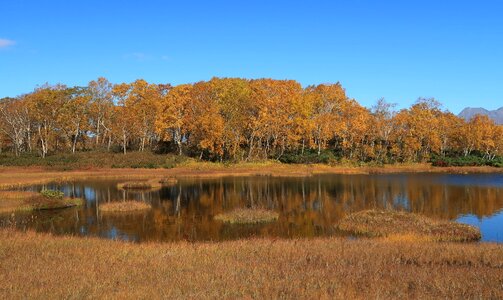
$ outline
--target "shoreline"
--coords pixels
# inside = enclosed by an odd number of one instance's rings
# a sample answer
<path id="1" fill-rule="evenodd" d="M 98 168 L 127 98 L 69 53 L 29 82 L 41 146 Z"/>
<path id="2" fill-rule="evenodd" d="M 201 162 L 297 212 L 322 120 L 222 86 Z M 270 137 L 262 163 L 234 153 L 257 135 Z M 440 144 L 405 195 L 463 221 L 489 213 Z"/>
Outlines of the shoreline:
<path id="1" fill-rule="evenodd" d="M 217 164 L 199 163 L 167 169 L 125 168 L 91 168 L 65 171 L 54 168 L 32 167 L 12 167 L 0 166 L 0 189 L 17 188 L 37 184 L 43 184 L 56 181 L 66 181 L 81 180 L 89 178 L 118 179 L 145 179 L 157 177 L 194 178 L 218 178 L 232 176 L 261 176 L 284 177 L 307 177 L 325 174 L 350 175 L 389 174 L 409 174 L 413 173 L 436 174 L 476 174 L 503 173 L 503 168 L 487 167 L 434 167 L 429 164 L 395 165 L 388 165 L 381 167 L 355 167 L 320 165 L 292 165 L 276 163 L 223 165 Z"/>

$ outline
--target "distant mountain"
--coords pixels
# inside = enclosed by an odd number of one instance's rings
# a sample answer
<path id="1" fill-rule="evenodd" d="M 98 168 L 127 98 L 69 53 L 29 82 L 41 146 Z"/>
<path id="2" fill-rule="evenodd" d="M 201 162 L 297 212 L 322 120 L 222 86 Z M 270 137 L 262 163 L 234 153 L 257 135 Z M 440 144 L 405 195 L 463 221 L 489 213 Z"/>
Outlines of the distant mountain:
<path id="1" fill-rule="evenodd" d="M 468 121 L 469 120 L 474 116 L 478 114 L 486 115 L 490 118 L 494 120 L 496 124 L 503 124 L 503 107 L 499 108 L 500 109 L 490 111 L 486 109 L 482 108 L 473 108 L 467 107 L 460 112 L 458 116 Z"/>

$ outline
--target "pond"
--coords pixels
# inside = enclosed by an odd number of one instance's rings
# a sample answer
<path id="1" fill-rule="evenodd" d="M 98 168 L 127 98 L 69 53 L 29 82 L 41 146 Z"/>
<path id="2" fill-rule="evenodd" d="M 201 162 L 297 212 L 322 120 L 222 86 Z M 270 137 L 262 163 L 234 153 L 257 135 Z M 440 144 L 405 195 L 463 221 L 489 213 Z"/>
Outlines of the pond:
<path id="1" fill-rule="evenodd" d="M 29 187 L 28 190 L 57 189 L 72 197 L 79 197 L 85 199 L 84 206 L 58 210 L 0 215 L 0 226 L 16 226 L 20 228 L 52 233 L 120 239 L 137 242 L 186 240 L 193 241 L 215 241 L 254 237 L 271 237 L 292 238 L 339 235 L 334 225 L 347 214 L 365 209 L 378 208 L 392 208 L 419 213 L 439 219 L 452 220 L 477 226 L 482 231 L 482 240 L 503 243 L 503 174 L 394 174 L 390 175 L 321 175 L 303 178 L 288 178 L 264 176 L 246 177 L 227 177 L 215 179 L 179 179 L 178 184 L 155 191 L 139 192 L 124 191 L 117 188 L 118 180 L 89 180 Z M 279 212 L 279 218 L 275 222 L 250 225 L 227 224 L 214 219 L 215 215 L 238 208 L 261 208 Z M 130 214 L 101 214 L 99 205 L 108 202 L 127 200 L 142 200 L 153 206 L 151 210 Z"/>

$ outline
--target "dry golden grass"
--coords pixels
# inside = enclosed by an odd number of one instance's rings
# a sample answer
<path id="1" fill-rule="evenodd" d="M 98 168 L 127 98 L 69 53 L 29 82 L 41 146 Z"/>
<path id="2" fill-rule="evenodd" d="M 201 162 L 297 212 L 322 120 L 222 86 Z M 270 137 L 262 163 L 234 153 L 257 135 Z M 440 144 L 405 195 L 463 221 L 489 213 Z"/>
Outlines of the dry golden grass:
<path id="1" fill-rule="evenodd" d="M 28 191 L 0 191 L 0 199 L 3 200 L 22 200 L 27 198 L 39 196 L 39 193 Z"/>
<path id="2" fill-rule="evenodd" d="M 367 210 L 348 215 L 342 219 L 338 225 L 338 229 L 358 235 L 370 237 L 387 237 L 393 240 L 423 240 L 460 242 L 467 241 L 476 241 L 481 239 L 480 229 L 472 226 L 455 222 L 435 220 L 424 216 L 412 213 L 387 210 Z"/>
<path id="3" fill-rule="evenodd" d="M 420 172 L 441 173 L 486 173 L 503 172 L 503 168 L 483 167 L 433 167 L 428 164 L 395 165 L 380 167 L 354 167 L 319 165 L 289 165 L 271 162 L 257 163 L 243 163 L 229 166 L 213 163 L 192 163 L 169 169 L 115 169 L 107 168 L 61 171 L 36 167 L 0 167 L 0 189 L 9 189 L 24 186 L 54 182 L 61 182 L 92 178 L 96 179 L 101 178 L 135 180 L 146 180 L 154 178 L 173 177 L 181 178 L 190 177 L 197 177 L 201 178 L 231 176 L 249 176 L 260 175 L 288 177 L 303 177 L 318 174 L 358 174 L 381 173 Z"/>
<path id="4" fill-rule="evenodd" d="M 6 299 L 57 298 L 219 298 L 225 299 L 246 298 L 322 298 L 326 299 L 387 298 L 503 298 L 503 246 L 494 244 L 480 244 L 395 242 L 371 239 L 353 240 L 334 238 L 291 240 L 254 239 L 216 243 L 135 244 L 91 238 L 55 237 L 46 234 L 22 233 L 11 230 L 0 230 L 0 298 Z"/>
<path id="5" fill-rule="evenodd" d="M 71 198 L 53 199 L 44 197 L 39 193 L 27 191 L 0 191 L 0 213 L 4 213 L 18 211 L 44 210 L 49 209 L 57 209 L 70 207 L 80 205 L 82 205 L 82 199 L 78 198 Z"/>
<path id="6" fill-rule="evenodd" d="M 151 207 L 150 205 L 144 202 L 130 200 L 130 201 L 113 202 L 101 204 L 99 207 L 100 211 L 106 213 L 118 213 L 135 212 L 139 212 L 150 209 Z"/>
<path id="7" fill-rule="evenodd" d="M 72 207 L 79 206 L 83 204 L 83 200 L 79 198 L 71 198 L 67 197 L 60 199 L 52 199 L 40 196 L 29 199 L 31 200 L 25 203 L 29 206 L 30 210 L 42 210 L 59 209 Z"/>
<path id="8" fill-rule="evenodd" d="M 231 211 L 216 215 L 214 218 L 221 221 L 228 223 L 235 224 L 248 224 L 270 222 L 274 221 L 279 218 L 279 214 L 273 211 L 262 209 L 236 209 Z"/>
<path id="9" fill-rule="evenodd" d="M 137 181 L 131 181 L 120 183 L 116 186 L 120 189 L 129 190 L 139 190 L 143 191 L 147 190 L 151 191 L 160 189 L 162 186 L 159 180 L 157 179 L 149 179 L 151 180 Z"/>
<path id="10" fill-rule="evenodd" d="M 172 186 L 177 184 L 178 182 L 179 181 L 175 178 L 173 177 L 168 177 L 166 178 L 161 178 L 159 181 L 160 184 L 164 186 Z"/>
<path id="11" fill-rule="evenodd" d="M 26 203 L 33 199 L 40 196 L 39 194 L 34 192 L 20 191 L 0 191 L 0 213 L 6 213 L 16 211 L 20 211 L 31 210 L 31 207 Z"/>
<path id="12" fill-rule="evenodd" d="M 172 177 L 158 178 L 153 178 L 149 179 L 140 181 L 129 181 L 120 183 L 117 185 L 118 189 L 130 190 L 135 191 L 133 190 L 149 191 L 153 191 L 158 190 L 164 186 L 172 186 L 177 184 L 178 180 Z"/>

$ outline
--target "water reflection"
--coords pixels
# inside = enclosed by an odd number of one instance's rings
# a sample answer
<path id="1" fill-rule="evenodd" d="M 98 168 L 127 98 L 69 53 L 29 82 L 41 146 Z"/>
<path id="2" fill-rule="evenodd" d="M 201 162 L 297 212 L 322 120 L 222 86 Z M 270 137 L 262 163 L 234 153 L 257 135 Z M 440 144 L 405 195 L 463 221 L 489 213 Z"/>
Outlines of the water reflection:
<path id="1" fill-rule="evenodd" d="M 182 179 L 176 186 L 164 188 L 154 192 L 129 192 L 116 189 L 117 181 L 86 181 L 49 185 L 44 188 L 61 189 L 67 196 L 80 197 L 86 200 L 83 207 L 56 211 L 48 211 L 25 214 L 16 214 L 14 218 L 7 216 L 0 216 L 1 225 L 14 222 L 20 227 L 62 234 L 88 235 L 133 241 L 214 240 L 234 239 L 253 236 L 298 237 L 308 237 L 337 234 L 333 227 L 345 214 L 369 208 L 393 208 L 422 213 L 436 218 L 456 220 L 481 227 L 484 240 L 503 242 L 503 174 L 465 175 L 423 174 L 402 174 L 398 175 L 325 175 L 306 178 L 234 177 L 215 179 Z M 240 226 L 228 225 L 212 219 L 216 214 L 239 207 L 266 208 L 280 212 L 279 221 L 269 224 Z M 144 213 L 121 215 L 101 215 L 99 208 L 100 203 L 127 200 L 134 199 L 150 203 L 154 208 Z M 30 189 L 40 190 L 43 186 L 37 186 Z"/>

